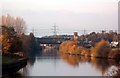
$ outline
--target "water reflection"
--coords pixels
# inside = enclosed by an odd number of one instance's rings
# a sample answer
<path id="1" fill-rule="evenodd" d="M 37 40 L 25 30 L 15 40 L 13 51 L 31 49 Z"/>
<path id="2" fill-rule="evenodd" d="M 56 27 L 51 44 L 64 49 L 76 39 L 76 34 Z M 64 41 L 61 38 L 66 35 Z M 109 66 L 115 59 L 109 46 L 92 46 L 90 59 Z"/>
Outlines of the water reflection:
<path id="1" fill-rule="evenodd" d="M 105 75 L 112 76 L 107 73 L 118 72 L 116 74 L 112 74 L 113 77 L 114 75 L 119 74 L 120 76 L 120 63 L 119 65 L 120 60 L 110 59 L 95 58 L 82 56 L 75 55 L 61 54 L 61 56 L 65 62 L 66 62 L 70 65 L 74 66 L 72 67 L 78 66 L 79 68 L 80 64 L 84 63 L 82 64 L 86 63 L 90 63 L 91 65 L 95 70 L 100 72 L 100 74 L 101 72 L 103 76 L 104 75 L 107 76 Z M 111 70 L 113 71 L 109 70 L 111 67 L 115 67 L 116 69 L 117 70 L 113 69 Z"/>
<path id="2" fill-rule="evenodd" d="M 65 60 L 64 61 L 68 63 L 70 65 L 74 67 L 79 66 L 79 57 L 77 56 L 64 54 L 61 54 L 61 58 Z"/>
<path id="3" fill-rule="evenodd" d="M 28 59 L 28 64 L 32 66 L 32 64 L 33 66 L 36 60 L 36 56 L 41 56 L 42 52 L 40 51 L 32 51 L 34 52 L 29 52 Z"/>

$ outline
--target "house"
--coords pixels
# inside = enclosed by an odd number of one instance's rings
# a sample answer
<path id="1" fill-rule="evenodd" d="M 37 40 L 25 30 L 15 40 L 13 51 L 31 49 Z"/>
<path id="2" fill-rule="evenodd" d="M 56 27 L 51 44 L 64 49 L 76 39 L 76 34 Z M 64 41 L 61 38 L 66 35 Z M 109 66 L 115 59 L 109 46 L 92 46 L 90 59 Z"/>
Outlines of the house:
<path id="1" fill-rule="evenodd" d="M 115 48 L 117 48 L 119 44 L 120 43 L 116 41 L 112 41 L 110 44 L 110 47 Z"/>

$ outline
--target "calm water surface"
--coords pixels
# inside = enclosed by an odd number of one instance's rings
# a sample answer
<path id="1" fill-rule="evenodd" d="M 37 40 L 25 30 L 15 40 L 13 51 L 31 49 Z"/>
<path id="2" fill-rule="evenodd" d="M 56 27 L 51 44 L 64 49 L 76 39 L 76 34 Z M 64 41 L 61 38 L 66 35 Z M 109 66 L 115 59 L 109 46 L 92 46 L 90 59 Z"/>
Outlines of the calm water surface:
<path id="1" fill-rule="evenodd" d="M 19 71 L 19 73 L 23 76 L 102 76 L 111 75 L 109 74 L 113 72 L 113 70 L 116 70 L 117 71 L 119 66 L 117 61 L 104 59 L 98 59 L 87 57 L 71 55 L 63 54 L 65 55 L 60 55 L 58 51 L 59 50 L 53 49 L 46 48 L 48 49 L 44 49 L 36 54 L 31 54 L 30 58 L 28 62 L 28 65 L 24 68 Z"/>

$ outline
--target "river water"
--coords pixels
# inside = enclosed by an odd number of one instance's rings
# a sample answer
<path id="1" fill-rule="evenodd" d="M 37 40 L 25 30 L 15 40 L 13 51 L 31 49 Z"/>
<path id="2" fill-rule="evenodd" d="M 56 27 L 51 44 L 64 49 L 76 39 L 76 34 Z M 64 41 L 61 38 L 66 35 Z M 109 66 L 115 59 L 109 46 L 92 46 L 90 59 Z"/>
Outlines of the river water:
<path id="1" fill-rule="evenodd" d="M 119 63 L 116 59 L 116 61 L 111 59 L 107 60 L 109 59 L 99 59 L 87 57 L 75 55 L 59 54 L 59 53 L 58 49 L 46 48 L 47 49 L 43 49 L 43 50 L 38 52 L 34 52 L 34 54 L 31 54 L 28 61 L 28 65 L 24 68 L 23 68 L 19 71 L 17 72 L 23 76 L 108 76 L 115 71 L 118 71 L 119 66 L 120 67 L 118 63 Z"/>

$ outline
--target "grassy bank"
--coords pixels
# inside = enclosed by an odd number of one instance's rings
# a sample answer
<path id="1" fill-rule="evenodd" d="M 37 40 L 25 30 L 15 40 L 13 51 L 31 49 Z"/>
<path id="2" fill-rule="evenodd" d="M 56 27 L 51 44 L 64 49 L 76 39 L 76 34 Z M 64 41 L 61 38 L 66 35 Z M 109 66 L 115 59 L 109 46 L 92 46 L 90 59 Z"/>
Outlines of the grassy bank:
<path id="1" fill-rule="evenodd" d="M 2 75 L 8 74 L 16 72 L 27 65 L 27 58 L 16 55 L 10 54 L 6 54 L 8 55 L 2 55 Z"/>
<path id="2" fill-rule="evenodd" d="M 9 64 L 13 64 L 11 63 L 17 62 L 21 60 L 26 58 L 27 57 L 23 57 L 18 55 L 9 54 L 5 54 L 3 55 L 2 56 L 2 65 Z"/>

